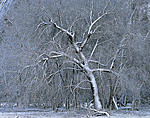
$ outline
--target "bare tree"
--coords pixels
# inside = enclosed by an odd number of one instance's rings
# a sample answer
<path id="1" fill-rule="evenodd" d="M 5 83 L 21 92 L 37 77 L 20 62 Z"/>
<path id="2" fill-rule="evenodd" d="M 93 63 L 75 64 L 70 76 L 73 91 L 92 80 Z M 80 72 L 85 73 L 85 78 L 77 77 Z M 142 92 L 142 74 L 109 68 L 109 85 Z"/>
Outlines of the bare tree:
<path id="1" fill-rule="evenodd" d="M 50 58 L 57 58 L 64 57 L 69 59 L 69 63 L 73 63 L 77 65 L 79 69 L 83 69 L 82 70 L 85 74 L 87 77 L 87 78 L 91 83 L 93 90 L 93 94 L 94 98 L 95 108 L 99 110 L 102 109 L 102 105 L 100 101 L 98 89 L 96 79 L 94 73 L 94 72 L 98 71 L 102 72 L 106 72 L 114 74 L 115 76 L 119 76 L 117 72 L 113 71 L 112 69 L 114 62 L 115 58 L 115 56 L 113 60 L 110 68 L 95 68 L 90 67 L 90 64 L 93 63 L 97 63 L 101 65 L 105 65 L 103 64 L 102 64 L 98 61 L 97 61 L 92 58 L 98 45 L 98 43 L 100 39 L 97 39 L 97 40 L 91 51 L 87 57 L 86 53 L 85 55 L 83 51 L 87 45 L 89 41 L 89 40 L 93 40 L 92 37 L 97 31 L 97 30 L 100 26 L 100 24 L 98 22 L 113 12 L 114 11 L 105 11 L 105 9 L 103 10 L 104 12 L 95 19 L 93 17 L 93 8 L 90 12 L 90 21 L 89 25 L 85 26 L 86 27 L 85 32 L 84 31 L 81 35 L 84 37 L 78 37 L 78 38 L 82 39 L 81 42 L 78 42 L 77 40 L 77 35 L 73 28 L 76 22 L 80 22 L 81 18 L 76 19 L 68 29 L 66 29 L 59 25 L 51 18 L 50 17 L 49 22 L 43 22 L 43 25 L 51 25 L 55 28 L 59 30 L 58 31 L 53 38 L 53 42 L 56 42 L 56 44 L 54 45 L 61 46 L 55 41 L 57 37 L 59 37 L 60 34 L 64 34 L 64 33 L 68 36 L 64 39 L 61 40 L 64 40 L 70 43 L 71 46 L 68 47 L 68 49 L 74 51 L 71 53 L 75 53 L 73 55 L 66 51 L 66 52 L 60 49 L 56 51 L 51 51 L 49 57 Z M 40 25 L 42 25 L 41 23 Z"/>

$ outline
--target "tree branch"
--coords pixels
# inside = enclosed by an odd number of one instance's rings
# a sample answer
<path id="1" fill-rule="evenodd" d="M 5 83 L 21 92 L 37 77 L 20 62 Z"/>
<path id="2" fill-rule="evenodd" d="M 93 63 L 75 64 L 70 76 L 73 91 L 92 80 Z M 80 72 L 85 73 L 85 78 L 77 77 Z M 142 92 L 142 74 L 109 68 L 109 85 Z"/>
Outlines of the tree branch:
<path id="1" fill-rule="evenodd" d="M 50 19 L 49 22 L 51 22 L 54 26 L 55 27 L 63 32 L 64 32 L 70 37 L 71 37 L 72 40 L 74 37 L 74 33 L 72 33 L 65 29 L 59 26 L 54 22 Z"/>
<path id="2" fill-rule="evenodd" d="M 117 76 L 119 76 L 119 74 L 118 73 L 113 71 L 109 69 L 97 68 L 99 69 L 91 69 L 93 73 L 94 72 L 96 71 L 105 72 L 112 73 Z"/>
<path id="3" fill-rule="evenodd" d="M 92 22 L 88 29 L 88 35 L 86 39 L 85 39 L 81 45 L 80 50 L 82 50 L 86 44 L 91 35 L 93 34 L 92 29 L 95 24 L 102 18 L 109 13 L 106 13 L 108 12 L 105 13 L 97 18 L 97 19 Z"/>

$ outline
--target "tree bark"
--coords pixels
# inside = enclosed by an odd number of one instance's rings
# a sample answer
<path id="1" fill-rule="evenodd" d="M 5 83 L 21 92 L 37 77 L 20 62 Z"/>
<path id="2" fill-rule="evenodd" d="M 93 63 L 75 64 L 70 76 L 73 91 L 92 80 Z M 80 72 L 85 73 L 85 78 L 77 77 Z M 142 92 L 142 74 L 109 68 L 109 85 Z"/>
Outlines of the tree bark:
<path id="1" fill-rule="evenodd" d="M 98 89 L 97 85 L 96 80 L 92 72 L 91 71 L 87 71 L 90 81 L 91 79 L 91 84 L 93 89 L 94 103 L 94 105 L 97 110 L 101 110 L 102 109 L 102 105 L 100 101 L 100 99 L 98 93 Z"/>

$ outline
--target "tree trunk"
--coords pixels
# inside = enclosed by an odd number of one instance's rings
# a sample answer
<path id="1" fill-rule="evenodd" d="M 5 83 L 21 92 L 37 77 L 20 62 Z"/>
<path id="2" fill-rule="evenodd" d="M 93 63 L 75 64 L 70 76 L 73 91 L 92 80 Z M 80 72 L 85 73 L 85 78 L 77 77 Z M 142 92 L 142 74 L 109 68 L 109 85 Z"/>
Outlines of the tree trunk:
<path id="1" fill-rule="evenodd" d="M 98 110 L 102 109 L 102 107 L 98 93 L 98 89 L 97 85 L 96 80 L 92 72 L 90 71 L 86 72 L 88 73 L 89 79 L 91 80 L 92 88 L 93 86 L 93 90 L 92 93 L 93 91 L 94 100 L 94 104 L 96 109 Z"/>

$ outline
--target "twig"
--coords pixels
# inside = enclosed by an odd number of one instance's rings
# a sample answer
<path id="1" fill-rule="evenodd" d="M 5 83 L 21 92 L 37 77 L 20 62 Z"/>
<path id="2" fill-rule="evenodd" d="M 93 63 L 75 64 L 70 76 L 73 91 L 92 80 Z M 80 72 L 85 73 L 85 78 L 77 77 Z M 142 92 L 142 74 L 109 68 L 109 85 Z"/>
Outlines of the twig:
<path id="1" fill-rule="evenodd" d="M 91 59 L 96 49 L 98 44 L 98 40 L 97 40 L 95 45 L 93 49 L 89 58 L 90 59 Z"/>

